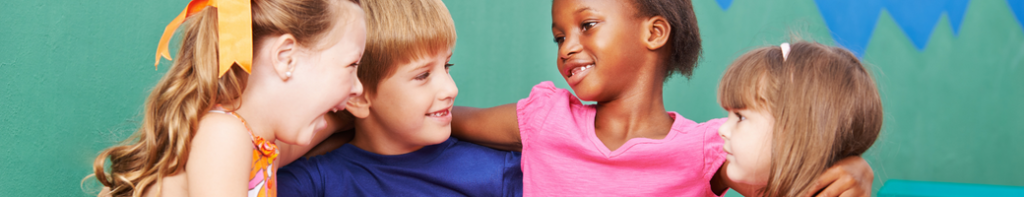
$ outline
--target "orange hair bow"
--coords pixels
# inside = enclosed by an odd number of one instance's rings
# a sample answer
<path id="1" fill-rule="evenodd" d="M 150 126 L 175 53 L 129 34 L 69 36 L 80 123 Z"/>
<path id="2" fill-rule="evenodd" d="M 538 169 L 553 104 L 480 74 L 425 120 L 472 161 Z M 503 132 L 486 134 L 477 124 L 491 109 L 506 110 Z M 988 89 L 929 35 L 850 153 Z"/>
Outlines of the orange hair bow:
<path id="1" fill-rule="evenodd" d="M 200 11 L 209 6 L 217 8 L 218 20 L 219 65 L 219 76 L 221 76 L 229 70 L 233 64 L 237 64 L 247 72 L 251 72 L 253 43 L 252 32 L 252 28 L 251 7 L 250 0 L 192 0 L 188 5 L 165 29 L 158 46 L 156 57 L 155 67 L 159 64 L 161 56 L 171 61 L 170 54 L 168 50 L 168 43 L 174 32 L 184 21 L 189 16 Z"/>

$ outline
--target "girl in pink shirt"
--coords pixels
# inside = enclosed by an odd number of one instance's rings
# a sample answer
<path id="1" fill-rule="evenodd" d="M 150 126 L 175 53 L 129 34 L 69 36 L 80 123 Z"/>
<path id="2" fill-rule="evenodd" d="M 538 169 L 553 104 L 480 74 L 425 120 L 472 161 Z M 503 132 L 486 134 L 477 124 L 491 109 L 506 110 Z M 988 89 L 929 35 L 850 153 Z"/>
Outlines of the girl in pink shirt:
<path id="1" fill-rule="evenodd" d="M 452 134 L 465 140 L 500 149 L 521 150 L 524 190 L 525 196 L 719 196 L 729 187 L 743 191 L 757 188 L 734 182 L 724 176 L 726 159 L 717 130 L 724 120 L 718 119 L 699 124 L 664 108 L 663 85 L 666 79 L 676 73 L 689 77 L 701 52 L 701 41 L 692 5 L 687 0 L 620 0 L 614 1 L 554 0 L 552 10 L 552 32 L 558 47 L 557 68 L 578 96 L 573 96 L 568 90 L 555 88 L 550 82 L 544 82 L 534 87 L 529 97 L 516 103 L 483 109 L 460 107 L 453 109 Z M 840 162 L 819 178 L 815 190 L 829 186 L 821 194 L 836 195 L 844 191 L 860 195 L 868 194 L 873 174 L 863 158 L 854 156 Z M 596 101 L 597 105 L 584 105 L 579 100 Z"/>

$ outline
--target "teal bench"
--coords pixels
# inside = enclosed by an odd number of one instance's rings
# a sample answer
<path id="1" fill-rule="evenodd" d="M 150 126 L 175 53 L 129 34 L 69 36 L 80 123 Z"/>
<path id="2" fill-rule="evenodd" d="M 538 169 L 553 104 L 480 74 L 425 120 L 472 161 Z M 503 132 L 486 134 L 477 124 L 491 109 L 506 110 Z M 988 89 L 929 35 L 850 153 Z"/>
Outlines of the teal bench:
<path id="1" fill-rule="evenodd" d="M 998 196 L 1024 196 L 1024 187 L 1016 186 L 989 185 L 981 184 L 954 183 L 942 182 L 914 181 L 906 180 L 887 180 L 877 194 L 880 197 L 956 197 L 979 196 L 991 197 Z"/>

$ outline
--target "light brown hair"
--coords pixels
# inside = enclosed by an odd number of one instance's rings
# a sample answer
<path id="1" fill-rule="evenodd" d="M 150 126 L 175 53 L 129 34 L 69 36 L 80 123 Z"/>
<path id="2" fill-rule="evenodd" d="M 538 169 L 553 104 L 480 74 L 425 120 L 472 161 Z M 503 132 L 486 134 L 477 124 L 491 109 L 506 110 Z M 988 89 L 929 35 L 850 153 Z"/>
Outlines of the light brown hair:
<path id="1" fill-rule="evenodd" d="M 93 169 L 95 178 L 103 185 L 110 188 L 110 196 L 141 196 L 150 191 L 153 185 L 158 185 L 153 192 L 160 192 L 159 184 L 164 177 L 182 172 L 186 165 L 191 141 L 201 119 L 215 104 L 236 104 L 246 86 L 245 81 L 248 75 L 242 69 L 234 68 L 218 78 L 217 10 L 211 6 L 187 18 L 181 47 L 172 66 L 156 85 L 146 101 L 142 123 L 137 131 L 119 145 L 104 150 L 94 159 Z M 300 45 L 312 47 L 329 31 L 338 19 L 336 9 L 331 9 L 339 1 L 325 0 L 252 0 L 253 37 L 257 40 L 265 36 L 287 34 L 292 34 Z M 109 168 L 103 167 L 107 158 L 111 163 Z"/>
<path id="2" fill-rule="evenodd" d="M 767 111 L 774 116 L 775 125 L 772 131 L 771 163 L 767 186 L 760 191 L 763 196 L 796 196 L 815 192 L 810 187 L 822 172 L 842 158 L 859 155 L 871 147 L 880 132 L 883 115 L 881 102 L 875 82 L 857 57 L 847 50 L 809 42 L 794 43 L 785 61 L 780 46 L 759 48 L 745 54 L 738 59 L 726 70 L 719 87 L 719 102 L 726 110 L 750 109 Z"/>
<path id="3" fill-rule="evenodd" d="M 394 72 L 397 65 L 439 53 L 454 47 L 456 40 L 456 31 L 450 13 L 441 0 L 363 0 L 361 5 L 366 15 L 367 37 L 365 50 L 360 62 L 360 67 L 357 72 L 366 94 L 373 95 L 380 81 L 390 76 Z"/>

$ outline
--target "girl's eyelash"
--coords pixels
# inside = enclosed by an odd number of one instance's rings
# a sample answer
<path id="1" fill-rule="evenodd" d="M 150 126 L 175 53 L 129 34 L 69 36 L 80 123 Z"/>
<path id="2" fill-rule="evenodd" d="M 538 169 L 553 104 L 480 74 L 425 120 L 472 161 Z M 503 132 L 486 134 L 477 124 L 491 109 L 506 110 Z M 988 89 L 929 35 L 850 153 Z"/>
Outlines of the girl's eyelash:
<path id="1" fill-rule="evenodd" d="M 445 69 L 449 69 L 450 67 L 454 66 L 454 64 L 448 63 L 447 63 L 444 65 Z"/>
<path id="2" fill-rule="evenodd" d="M 596 25 L 596 22 L 585 22 L 581 24 L 581 29 L 582 27 L 583 31 L 585 31 L 589 30 L 591 28 Z"/>
<path id="3" fill-rule="evenodd" d="M 739 113 L 738 112 L 734 112 L 734 113 L 738 118 L 739 119 L 738 122 L 740 122 L 746 119 L 746 118 Z"/>
<path id="4" fill-rule="evenodd" d="M 429 70 L 428 72 L 425 72 L 415 77 L 416 80 L 422 80 L 427 78 L 427 76 L 428 78 L 430 74 Z"/>

